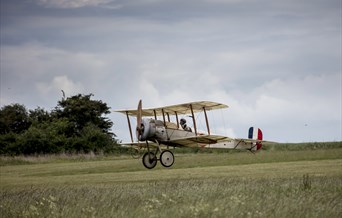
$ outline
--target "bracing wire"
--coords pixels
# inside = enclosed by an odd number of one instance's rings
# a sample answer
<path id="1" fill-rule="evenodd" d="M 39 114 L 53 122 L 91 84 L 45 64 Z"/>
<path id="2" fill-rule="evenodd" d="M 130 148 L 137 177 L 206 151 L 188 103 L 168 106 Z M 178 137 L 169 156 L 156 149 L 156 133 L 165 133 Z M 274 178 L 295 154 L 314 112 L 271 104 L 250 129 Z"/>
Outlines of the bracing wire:
<path id="1" fill-rule="evenodd" d="M 211 125 L 211 129 L 213 130 L 213 133 L 217 134 L 217 128 L 216 121 L 216 117 L 211 114 L 213 113 L 210 109 L 209 113 L 210 115 L 209 119 L 212 119 L 213 121 L 213 125 Z"/>
<path id="2" fill-rule="evenodd" d="M 221 113 L 221 115 L 222 119 L 221 119 L 223 122 L 224 133 L 227 137 L 228 134 L 226 126 L 225 118 L 223 114 L 223 109 L 220 109 Z"/>

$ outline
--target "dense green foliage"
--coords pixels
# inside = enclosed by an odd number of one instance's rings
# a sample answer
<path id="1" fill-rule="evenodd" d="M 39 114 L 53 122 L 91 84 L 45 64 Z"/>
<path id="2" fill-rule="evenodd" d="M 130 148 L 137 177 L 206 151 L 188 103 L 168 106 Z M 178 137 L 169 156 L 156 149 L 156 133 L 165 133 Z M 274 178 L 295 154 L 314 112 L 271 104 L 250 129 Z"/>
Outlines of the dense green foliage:
<path id="1" fill-rule="evenodd" d="M 57 106 L 50 112 L 39 107 L 34 110 L 27 110 L 24 105 L 16 104 L 8 105 L 1 108 L 0 113 L 0 154 L 5 155 L 34 154 L 63 153 L 96 152 L 109 151 L 116 144 L 115 135 L 109 131 L 113 124 L 108 118 L 104 116 L 110 113 L 109 108 L 105 102 L 91 99 L 92 94 L 86 95 L 79 94 L 59 101 Z"/>
<path id="2" fill-rule="evenodd" d="M 0 111 L 0 134 L 4 134 L 13 132 L 14 133 L 20 133 L 24 131 L 29 128 L 30 124 L 28 113 L 26 109 L 23 105 L 18 104 L 14 104 L 12 105 L 4 106 Z"/>

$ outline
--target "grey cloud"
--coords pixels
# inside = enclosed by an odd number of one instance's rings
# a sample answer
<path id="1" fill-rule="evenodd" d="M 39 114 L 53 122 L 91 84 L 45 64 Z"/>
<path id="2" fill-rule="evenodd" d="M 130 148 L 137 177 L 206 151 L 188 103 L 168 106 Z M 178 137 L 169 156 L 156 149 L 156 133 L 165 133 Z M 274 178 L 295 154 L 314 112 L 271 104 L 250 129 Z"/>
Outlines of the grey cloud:
<path id="1" fill-rule="evenodd" d="M 90 6 L 98 6 L 105 5 L 114 1 L 115 0 L 36 0 L 35 2 L 39 5 L 49 8 L 78 8 Z"/>
<path id="2" fill-rule="evenodd" d="M 341 139 L 340 93 L 341 86 L 340 63 L 341 56 L 339 47 L 341 27 L 339 1 L 238 1 L 161 1 L 72 1 L 80 7 L 61 3 L 46 1 L 49 7 L 30 1 L 1 1 L 1 105 L 14 102 L 24 103 L 30 107 L 40 106 L 51 108 L 61 96 L 60 87 L 67 90 L 70 96 L 73 92 L 95 93 L 95 97 L 107 102 L 112 108 L 134 108 L 141 97 L 144 101 L 144 105 L 150 107 L 196 100 L 211 100 L 226 103 L 231 106 L 224 114 L 228 124 L 217 124 L 217 130 L 221 132 L 228 131 L 238 137 L 244 137 L 249 125 L 260 125 L 268 137 L 274 140 L 287 141 Z M 112 113 L 111 117 L 116 125 L 113 130 L 121 138 L 127 138 L 125 118 Z M 305 134 L 304 122 L 309 123 L 313 136 Z M 325 123 L 323 128 L 319 123 Z"/>

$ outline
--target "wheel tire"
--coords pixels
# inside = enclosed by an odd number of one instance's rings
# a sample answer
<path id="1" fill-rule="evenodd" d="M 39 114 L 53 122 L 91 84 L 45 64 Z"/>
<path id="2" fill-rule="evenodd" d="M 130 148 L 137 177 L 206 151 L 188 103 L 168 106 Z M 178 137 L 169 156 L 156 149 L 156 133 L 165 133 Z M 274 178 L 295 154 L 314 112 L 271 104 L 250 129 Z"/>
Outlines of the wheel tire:
<path id="1" fill-rule="evenodd" d="M 140 148 L 129 148 L 132 150 L 130 150 L 131 156 L 135 159 L 137 159 L 141 158 L 141 157 L 143 153 L 142 154 L 142 149 Z"/>
<path id="2" fill-rule="evenodd" d="M 157 163 L 157 159 L 155 154 L 151 152 L 146 152 L 143 156 L 142 160 L 143 164 L 147 169 L 151 169 L 155 167 Z M 152 157 L 151 159 L 149 158 Z"/>
<path id="3" fill-rule="evenodd" d="M 171 167 L 173 165 L 174 161 L 174 156 L 172 152 L 168 150 L 164 150 L 160 155 L 160 160 L 161 164 L 165 167 Z"/>

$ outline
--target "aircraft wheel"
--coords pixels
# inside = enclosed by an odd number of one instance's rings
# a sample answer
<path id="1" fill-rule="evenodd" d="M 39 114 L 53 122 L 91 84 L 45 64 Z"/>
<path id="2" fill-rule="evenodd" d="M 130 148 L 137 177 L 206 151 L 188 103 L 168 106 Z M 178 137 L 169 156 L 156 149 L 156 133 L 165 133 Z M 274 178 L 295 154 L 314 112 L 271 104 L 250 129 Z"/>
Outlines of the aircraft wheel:
<path id="1" fill-rule="evenodd" d="M 141 148 L 131 148 L 130 150 L 131 156 L 135 159 L 139 159 L 142 155 L 143 149 Z"/>
<path id="2" fill-rule="evenodd" d="M 157 158 L 155 154 L 151 152 L 146 152 L 143 156 L 142 160 L 143 164 L 146 168 L 151 169 L 155 167 L 157 163 Z"/>
<path id="3" fill-rule="evenodd" d="M 173 165 L 174 161 L 174 156 L 172 152 L 168 150 L 164 150 L 161 154 L 160 156 L 160 160 L 161 164 L 165 167 L 171 167 Z"/>

